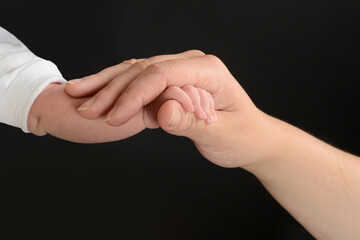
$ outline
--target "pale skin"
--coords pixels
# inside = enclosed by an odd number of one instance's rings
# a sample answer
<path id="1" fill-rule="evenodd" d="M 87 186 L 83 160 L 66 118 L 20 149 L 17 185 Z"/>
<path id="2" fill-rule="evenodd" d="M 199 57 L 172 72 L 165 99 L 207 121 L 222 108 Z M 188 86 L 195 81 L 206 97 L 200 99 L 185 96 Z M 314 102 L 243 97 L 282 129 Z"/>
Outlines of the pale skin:
<path id="1" fill-rule="evenodd" d="M 173 99 L 182 104 L 185 110 L 189 112 L 199 119 L 207 124 L 215 122 L 217 118 L 214 109 L 213 99 L 209 93 L 202 89 L 191 86 L 185 86 L 181 88 L 175 86 L 168 88 L 154 101 L 150 104 L 140 109 L 127 123 L 120 126 L 114 127 L 108 125 L 104 122 L 105 116 L 98 112 L 95 118 L 91 113 L 92 109 L 88 109 L 89 117 L 96 120 L 89 120 L 82 117 L 79 113 L 81 110 L 80 106 L 91 97 L 87 97 L 95 92 L 88 91 L 85 84 L 83 89 L 87 94 L 83 97 L 74 98 L 65 93 L 65 84 L 51 84 L 38 96 L 31 108 L 28 119 L 28 128 L 33 133 L 40 136 L 50 134 L 56 137 L 74 142 L 89 143 L 95 143 L 119 140 L 129 137 L 147 128 L 155 128 L 159 127 L 156 117 L 158 111 L 162 104 L 168 100 Z M 136 60 L 132 59 L 102 71 L 98 73 L 84 78 L 89 83 L 99 83 L 106 78 L 110 81 L 117 79 L 123 75 L 128 78 L 135 77 L 143 71 L 142 67 L 144 63 L 144 59 Z M 151 64 L 169 59 L 184 59 L 200 55 L 198 51 L 188 51 L 188 52 L 172 55 L 162 55 L 146 59 L 147 64 Z M 94 97 L 99 97 L 97 93 Z M 91 87 L 97 87 L 92 84 Z"/>
<path id="2" fill-rule="evenodd" d="M 181 58 L 173 58 L 153 63 L 147 62 L 141 67 L 137 66 L 141 71 L 134 75 L 122 72 L 120 78 L 109 77 L 84 79 L 67 85 L 65 91 L 74 97 L 81 97 L 74 107 L 82 105 L 76 119 L 93 119 L 94 124 L 105 119 L 108 125 L 119 127 L 129 124 L 149 104 L 157 100 L 166 89 L 173 87 L 182 88 L 186 86 L 192 86 L 210 93 L 214 100 L 214 106 L 218 121 L 207 122 L 187 110 L 177 101 L 170 99 L 163 100 L 160 107 L 153 112 L 157 117 L 157 123 L 169 133 L 190 138 L 206 159 L 220 166 L 244 168 L 255 175 L 281 205 L 285 208 L 317 239 L 359 239 L 360 232 L 360 158 L 335 148 L 299 129 L 264 113 L 255 106 L 249 97 L 219 58 L 196 51 L 193 57 Z M 85 103 L 84 98 L 95 93 L 97 97 L 92 101 Z M 205 106 L 205 112 L 213 110 Z M 207 99 L 206 104 L 211 104 Z"/>

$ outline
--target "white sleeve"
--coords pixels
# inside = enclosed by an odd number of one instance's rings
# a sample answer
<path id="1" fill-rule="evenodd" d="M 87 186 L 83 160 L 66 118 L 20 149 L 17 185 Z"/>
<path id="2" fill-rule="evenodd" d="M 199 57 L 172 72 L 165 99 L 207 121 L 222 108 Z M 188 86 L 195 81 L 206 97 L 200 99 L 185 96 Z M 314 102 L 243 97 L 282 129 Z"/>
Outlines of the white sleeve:
<path id="1" fill-rule="evenodd" d="M 51 62 L 38 57 L 31 52 L 25 45 L 14 36 L 3 28 L 0 26 L 0 122 L 20 128 L 25 132 L 29 132 L 27 125 L 28 114 L 32 105 L 36 98 L 47 85 L 53 82 L 65 82 L 65 81 L 55 64 Z"/>

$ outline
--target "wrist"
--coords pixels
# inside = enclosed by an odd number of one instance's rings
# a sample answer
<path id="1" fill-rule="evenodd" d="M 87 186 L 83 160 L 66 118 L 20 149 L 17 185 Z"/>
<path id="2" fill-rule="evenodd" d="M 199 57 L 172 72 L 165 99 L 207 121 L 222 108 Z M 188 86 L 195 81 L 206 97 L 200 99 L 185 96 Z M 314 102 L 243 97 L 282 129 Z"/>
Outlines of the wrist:
<path id="1" fill-rule="evenodd" d="M 39 136 L 43 136 L 47 134 L 46 128 L 43 125 L 42 119 L 43 115 L 43 104 L 46 99 L 47 95 L 49 95 L 49 89 L 57 85 L 60 85 L 57 83 L 52 83 L 42 90 L 42 91 L 35 100 L 31 107 L 30 111 L 29 112 L 27 123 L 29 131 L 35 135 Z"/>
<path id="2" fill-rule="evenodd" d="M 308 159 L 315 154 L 314 152 L 319 151 L 319 147 L 321 148 L 322 144 L 318 145 L 320 141 L 300 129 L 280 120 L 266 114 L 267 119 L 266 124 L 267 126 L 265 132 L 266 138 L 264 135 L 265 142 L 263 142 L 263 150 L 265 154 L 259 159 L 243 168 L 252 173 L 263 182 L 271 182 L 281 174 L 288 172 L 297 164 L 293 162 L 300 158 Z"/>
<path id="3" fill-rule="evenodd" d="M 289 145 L 291 145 L 293 140 L 291 136 L 290 132 L 293 132 L 296 128 L 259 110 L 259 113 L 252 123 L 253 125 L 252 132 L 247 139 L 241 141 L 249 141 L 250 145 L 248 149 L 249 157 L 247 162 L 240 167 L 256 175 L 260 170 L 265 169 L 265 171 L 269 171 L 269 167 L 274 164 L 285 155 Z"/>

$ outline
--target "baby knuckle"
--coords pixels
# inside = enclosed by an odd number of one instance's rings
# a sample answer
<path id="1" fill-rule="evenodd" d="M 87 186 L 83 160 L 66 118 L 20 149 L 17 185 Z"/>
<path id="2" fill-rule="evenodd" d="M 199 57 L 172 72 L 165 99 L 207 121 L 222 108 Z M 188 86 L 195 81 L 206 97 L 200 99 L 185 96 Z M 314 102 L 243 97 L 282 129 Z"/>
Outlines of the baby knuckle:
<path id="1" fill-rule="evenodd" d="M 178 91 L 181 89 L 179 87 L 175 86 L 171 86 L 167 88 L 167 91 Z"/>
<path id="2" fill-rule="evenodd" d="M 200 94 L 205 94 L 206 90 L 205 90 L 201 88 L 196 87 L 196 89 L 199 93 Z"/>
<path id="3" fill-rule="evenodd" d="M 197 88 L 192 85 L 187 85 L 183 87 L 182 86 L 182 90 L 187 91 L 185 92 L 194 93 L 192 94 L 197 93 Z"/>
<path id="4" fill-rule="evenodd" d="M 208 98 L 213 100 L 213 97 L 211 93 L 205 90 L 204 89 L 204 93 Z"/>

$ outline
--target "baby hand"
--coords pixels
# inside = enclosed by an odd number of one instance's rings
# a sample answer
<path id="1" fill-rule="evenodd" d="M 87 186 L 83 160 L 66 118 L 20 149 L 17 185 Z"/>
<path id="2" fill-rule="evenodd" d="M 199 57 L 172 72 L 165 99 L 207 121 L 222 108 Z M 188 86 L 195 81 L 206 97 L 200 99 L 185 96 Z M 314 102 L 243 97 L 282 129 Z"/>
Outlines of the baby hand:
<path id="1" fill-rule="evenodd" d="M 212 95 L 208 92 L 200 88 L 197 88 L 191 85 L 188 85 L 181 88 L 174 86 L 167 88 L 155 101 L 148 105 L 144 109 L 144 123 L 147 128 L 155 128 L 160 127 L 158 123 L 157 118 L 158 111 L 163 104 L 169 100 L 176 100 L 181 104 L 185 111 L 193 112 L 196 118 L 200 120 L 205 120 L 205 122 L 209 124 L 217 121 L 217 116 L 214 107 L 214 101 Z"/>

